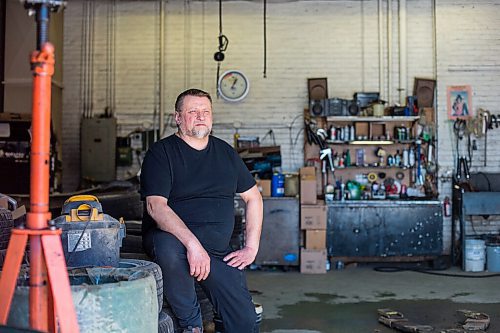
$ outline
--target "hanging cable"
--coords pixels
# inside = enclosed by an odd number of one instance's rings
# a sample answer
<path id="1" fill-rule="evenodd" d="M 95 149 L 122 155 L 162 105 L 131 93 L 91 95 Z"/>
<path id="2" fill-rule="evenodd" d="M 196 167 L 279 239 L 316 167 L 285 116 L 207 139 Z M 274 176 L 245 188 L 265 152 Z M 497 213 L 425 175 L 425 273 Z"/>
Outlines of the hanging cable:
<path id="1" fill-rule="evenodd" d="M 263 69 L 263 78 L 266 78 L 267 72 L 267 25 L 266 21 L 267 5 L 267 0 L 264 0 L 263 7 L 263 43 L 264 41 L 263 50 L 264 53 L 263 58 L 264 62 Z"/>
<path id="2" fill-rule="evenodd" d="M 219 89 L 218 84 L 220 73 L 220 67 L 221 63 L 224 59 L 224 53 L 226 50 L 229 43 L 229 41 L 227 37 L 223 34 L 222 11 L 222 0 L 219 0 L 219 23 L 218 50 L 219 51 L 214 54 L 214 60 L 217 61 L 216 85 L 217 94 L 217 98 L 219 98 L 218 87 Z"/>

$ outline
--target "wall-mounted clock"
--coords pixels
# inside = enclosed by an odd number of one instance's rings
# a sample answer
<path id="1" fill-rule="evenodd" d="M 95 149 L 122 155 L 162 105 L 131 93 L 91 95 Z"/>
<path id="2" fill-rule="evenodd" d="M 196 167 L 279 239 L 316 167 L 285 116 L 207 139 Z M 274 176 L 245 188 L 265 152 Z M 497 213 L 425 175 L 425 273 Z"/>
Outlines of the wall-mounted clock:
<path id="1" fill-rule="evenodd" d="M 221 97 L 230 102 L 235 102 L 240 101 L 246 97 L 249 91 L 250 82 L 249 81 L 245 74 L 240 71 L 234 70 L 230 70 L 225 72 L 219 77 L 218 84 L 218 91 Z"/>

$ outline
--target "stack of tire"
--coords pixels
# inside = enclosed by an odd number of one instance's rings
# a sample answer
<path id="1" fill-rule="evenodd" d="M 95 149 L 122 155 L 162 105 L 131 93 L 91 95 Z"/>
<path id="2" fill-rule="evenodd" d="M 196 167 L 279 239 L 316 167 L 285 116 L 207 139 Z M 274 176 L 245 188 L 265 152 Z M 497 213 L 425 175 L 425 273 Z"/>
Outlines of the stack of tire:
<path id="1" fill-rule="evenodd" d="M 257 316 L 256 321 L 255 327 L 254 328 L 253 333 L 259 333 L 260 329 L 260 325 L 262 321 L 263 315 L 263 308 L 261 304 L 257 303 L 254 302 L 255 310 Z M 214 316 L 214 333 L 223 333 L 224 331 L 223 323 L 221 318 L 216 313 Z"/>
<path id="2" fill-rule="evenodd" d="M 142 245 L 141 222 L 143 214 L 143 204 L 139 193 L 135 188 L 131 188 L 124 191 L 119 191 L 104 193 L 96 193 L 104 212 L 118 220 L 122 218 L 125 222 L 126 236 L 123 240 L 120 252 L 121 257 L 126 258 L 147 260 L 149 259 L 144 252 Z"/>
<path id="3" fill-rule="evenodd" d="M 157 332 L 174 333 L 173 326 L 171 318 L 160 310 L 156 304 L 156 297 L 162 299 L 163 290 L 158 288 L 162 283 L 161 271 L 154 263 L 139 261 L 121 260 L 119 268 L 109 267 L 100 267 L 68 268 L 68 274 L 72 288 L 72 295 L 81 333 L 116 331 L 139 332 Z M 16 327 L 27 327 L 29 323 L 29 265 L 22 265 L 9 317 L 8 325 Z M 0 333 L 4 331 L 0 327 Z"/>
<path id="4" fill-rule="evenodd" d="M 0 208 L 0 271 L 3 266 L 4 261 L 12 229 L 14 226 L 14 222 L 12 214 L 9 210 L 4 208 Z"/>
<path id="5" fill-rule="evenodd" d="M 155 263 L 150 261 L 134 259 L 127 259 L 121 258 L 119 264 L 119 268 L 130 270 L 144 271 L 154 276 L 156 283 L 159 314 L 158 323 L 158 333 L 174 333 L 175 331 L 174 325 L 173 316 L 164 305 L 163 286 L 163 282 L 161 268 Z"/>

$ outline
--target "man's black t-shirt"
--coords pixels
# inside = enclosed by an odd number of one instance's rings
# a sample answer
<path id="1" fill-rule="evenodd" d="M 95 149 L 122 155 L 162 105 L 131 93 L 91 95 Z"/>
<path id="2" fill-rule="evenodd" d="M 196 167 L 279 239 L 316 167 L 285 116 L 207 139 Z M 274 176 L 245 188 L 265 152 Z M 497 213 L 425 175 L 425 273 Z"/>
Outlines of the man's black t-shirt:
<path id="1" fill-rule="evenodd" d="M 234 224 L 234 195 L 248 190 L 255 185 L 255 181 L 245 165 L 234 149 L 222 140 L 210 135 L 207 147 L 201 151 L 193 148 L 176 135 L 172 135 L 154 144 L 147 153 L 142 165 L 141 174 L 141 198 L 154 195 L 162 196 L 168 199 L 168 204 L 200 241 L 209 252 L 222 255 L 227 253 Z M 143 234 L 156 227 L 156 223 L 145 211 L 143 221 Z"/>

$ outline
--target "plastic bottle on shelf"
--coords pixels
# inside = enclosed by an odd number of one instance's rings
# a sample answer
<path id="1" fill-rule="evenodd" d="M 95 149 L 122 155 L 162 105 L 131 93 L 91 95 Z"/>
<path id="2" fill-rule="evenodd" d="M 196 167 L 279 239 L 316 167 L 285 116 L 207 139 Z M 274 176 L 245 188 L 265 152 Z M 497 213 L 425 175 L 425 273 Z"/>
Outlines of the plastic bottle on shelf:
<path id="1" fill-rule="evenodd" d="M 388 155 L 387 160 L 387 165 L 390 166 L 394 165 L 394 159 L 392 155 Z"/>
<path id="2" fill-rule="evenodd" d="M 410 147 L 409 154 L 409 166 L 412 167 L 415 165 L 415 152 L 413 147 Z"/>
<path id="3" fill-rule="evenodd" d="M 344 163 L 346 167 L 350 167 L 351 165 L 351 163 L 350 152 L 348 148 L 345 153 L 345 156 Z"/>
<path id="4" fill-rule="evenodd" d="M 345 199 L 345 184 L 342 182 L 340 185 L 340 197 L 341 199 L 339 200 L 344 201 Z"/>
<path id="5" fill-rule="evenodd" d="M 399 151 L 398 149 L 394 157 L 394 165 L 396 166 L 400 166 L 401 164 L 401 156 Z"/>
<path id="6" fill-rule="evenodd" d="M 404 148 L 406 149 L 403 149 L 403 167 L 407 168 L 409 165 L 409 154 L 408 149 Z"/>

